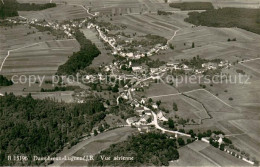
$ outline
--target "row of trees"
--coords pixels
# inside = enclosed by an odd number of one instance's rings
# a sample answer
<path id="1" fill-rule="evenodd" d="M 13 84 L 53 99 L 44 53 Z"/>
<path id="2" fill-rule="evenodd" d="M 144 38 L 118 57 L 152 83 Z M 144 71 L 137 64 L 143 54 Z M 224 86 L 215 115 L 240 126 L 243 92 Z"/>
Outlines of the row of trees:
<path id="1" fill-rule="evenodd" d="M 0 98 L 0 129 L 1 133 L 0 138 L 0 166 L 15 165 L 21 165 L 21 163 L 7 160 L 7 155 L 24 155 L 28 156 L 29 160 L 23 163 L 26 165 L 39 165 L 40 162 L 31 161 L 32 155 L 41 156 L 47 156 L 56 151 L 63 148 L 66 143 L 75 143 L 83 136 L 81 135 L 90 133 L 95 125 L 105 118 L 105 109 L 102 102 L 97 99 L 90 99 L 81 104 L 75 104 L 73 103 L 69 104 L 56 102 L 48 99 L 40 100 L 33 99 L 30 94 L 26 97 L 15 96 L 12 94 L 4 94 L 6 95 Z"/>
<path id="2" fill-rule="evenodd" d="M 76 39 L 79 43 L 81 47 L 79 52 L 73 53 L 73 54 L 68 60 L 66 63 L 60 66 L 59 67 L 57 72 L 59 75 L 66 74 L 70 75 L 73 74 L 77 73 L 80 70 L 85 68 L 91 64 L 94 58 L 98 56 L 101 53 L 95 45 L 90 40 L 86 39 L 83 33 L 78 30 L 75 33 L 75 37 Z"/>

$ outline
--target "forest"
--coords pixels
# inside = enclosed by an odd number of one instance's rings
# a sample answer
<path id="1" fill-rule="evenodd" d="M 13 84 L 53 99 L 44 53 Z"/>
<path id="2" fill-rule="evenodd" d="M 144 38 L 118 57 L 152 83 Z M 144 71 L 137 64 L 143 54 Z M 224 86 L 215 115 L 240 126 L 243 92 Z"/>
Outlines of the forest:
<path id="1" fill-rule="evenodd" d="M 15 0 L 3 0 L 0 4 L 0 17 L 1 19 L 5 19 L 7 17 L 19 16 L 18 11 L 36 11 L 43 10 L 49 8 L 56 7 L 56 4 L 54 3 L 39 4 L 31 3 L 19 3 Z"/>
<path id="2" fill-rule="evenodd" d="M 94 125 L 95 125 L 105 118 L 105 109 L 102 102 L 98 99 L 88 99 L 85 103 L 79 104 L 58 102 L 48 99 L 43 100 L 33 99 L 29 93 L 27 97 L 15 96 L 11 93 L 1 97 L 0 98 L 0 127 L 1 131 L 0 140 L 0 166 L 21 165 L 38 165 L 42 162 L 35 161 L 31 161 L 31 155 L 42 156 L 48 156 L 57 151 L 62 149 L 66 143 L 72 145 L 78 142 L 78 141 L 82 136 L 90 133 Z M 7 161 L 7 155 L 24 155 L 28 156 L 29 160 L 25 162 L 21 162 Z"/>
<path id="3" fill-rule="evenodd" d="M 236 27 L 244 29 L 255 33 L 260 34 L 260 9 L 256 9 L 236 8 L 220 8 L 222 9 L 207 10 L 209 11 L 201 12 L 202 13 L 196 12 L 192 12 L 188 13 L 189 17 L 184 20 L 195 25 L 198 26 L 203 25 L 201 26 L 218 27 Z"/>
<path id="4" fill-rule="evenodd" d="M 178 8 L 182 10 L 211 10 L 215 8 L 213 7 L 212 3 L 208 2 L 184 2 L 182 3 L 170 3 L 169 6 L 173 8 Z"/>
<path id="5" fill-rule="evenodd" d="M 12 81 L 7 79 L 7 78 L 2 75 L 0 75 L 0 86 L 8 86 L 13 85 L 13 82 Z"/>
<path id="6" fill-rule="evenodd" d="M 60 66 L 59 67 L 57 73 L 57 74 L 61 75 L 63 74 L 67 74 L 69 75 L 77 73 L 79 70 L 83 69 L 91 64 L 94 58 L 98 56 L 101 53 L 95 45 L 90 40 L 86 39 L 83 33 L 78 30 L 75 33 L 75 37 L 76 39 L 79 43 L 81 47 L 79 51 L 70 56 L 66 63 Z"/>
<path id="7" fill-rule="evenodd" d="M 147 133 L 130 136 L 126 141 L 117 144 L 113 144 L 107 149 L 101 152 L 94 157 L 94 161 L 90 161 L 90 166 L 155 166 L 169 166 L 169 161 L 179 159 L 179 154 L 176 148 L 177 148 L 176 139 L 171 139 L 165 134 L 151 132 Z M 117 157 L 115 156 L 133 157 L 133 160 L 119 160 L 115 161 L 112 157 L 111 160 L 102 160 L 100 155 L 104 156 Z"/>

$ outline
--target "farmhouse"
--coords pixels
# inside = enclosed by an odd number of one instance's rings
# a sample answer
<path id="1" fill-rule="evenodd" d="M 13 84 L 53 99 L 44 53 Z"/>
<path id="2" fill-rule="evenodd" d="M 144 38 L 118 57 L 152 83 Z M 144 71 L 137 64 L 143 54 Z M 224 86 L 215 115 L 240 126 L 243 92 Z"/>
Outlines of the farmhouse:
<path id="1" fill-rule="evenodd" d="M 201 65 L 203 66 L 202 67 L 207 69 L 211 69 L 215 70 L 217 67 L 218 66 L 214 63 L 205 63 Z"/>
<path id="2" fill-rule="evenodd" d="M 130 125 L 138 121 L 138 118 L 136 117 L 130 117 L 132 118 L 128 118 L 126 121 L 128 125 Z"/>
<path id="3" fill-rule="evenodd" d="M 144 111 L 144 107 L 136 107 L 135 110 L 139 115 L 143 115 L 142 114 L 145 110 Z"/>
<path id="4" fill-rule="evenodd" d="M 132 70 L 135 72 L 142 70 L 142 66 L 134 66 L 136 67 L 132 67 Z"/>
<path id="5" fill-rule="evenodd" d="M 157 118 L 161 121 L 168 121 L 168 119 L 164 117 L 163 113 L 162 112 L 161 110 L 157 115 Z"/>
<path id="6" fill-rule="evenodd" d="M 140 122 L 142 124 L 147 124 L 150 117 L 149 115 L 145 115 L 141 117 Z"/>

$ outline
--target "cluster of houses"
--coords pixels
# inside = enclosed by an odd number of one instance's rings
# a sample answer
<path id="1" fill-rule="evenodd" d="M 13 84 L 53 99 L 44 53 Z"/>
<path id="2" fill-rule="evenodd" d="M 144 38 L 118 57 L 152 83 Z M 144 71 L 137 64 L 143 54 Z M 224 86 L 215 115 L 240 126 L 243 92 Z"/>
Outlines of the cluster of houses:
<path id="1" fill-rule="evenodd" d="M 162 46 L 161 44 L 157 44 L 154 48 L 150 49 L 147 53 L 142 53 L 139 51 L 138 51 L 135 53 L 131 52 L 125 53 L 123 50 L 123 46 L 117 44 L 116 39 L 112 37 L 107 37 L 106 34 L 109 30 L 104 28 L 99 27 L 99 26 L 92 23 L 89 23 L 87 27 L 89 29 L 93 28 L 97 31 L 99 36 L 102 40 L 110 45 L 113 50 L 112 54 L 114 55 L 118 55 L 124 57 L 126 57 L 132 59 L 139 59 L 143 57 L 145 57 L 145 55 L 150 56 L 151 56 L 155 53 L 157 53 L 161 50 L 165 50 L 169 48 L 168 47 L 167 45 Z M 130 41 L 129 41 L 127 42 L 132 42 Z"/>
<path id="2" fill-rule="evenodd" d="M 26 24 L 39 26 L 43 27 L 47 27 L 51 28 L 55 30 L 59 30 L 63 31 L 66 35 L 68 39 L 72 39 L 73 38 L 74 28 L 81 28 L 83 25 L 87 20 L 88 19 L 84 19 L 84 20 L 80 22 L 76 21 L 72 21 L 69 23 L 64 24 L 60 23 L 61 24 L 54 22 L 42 21 L 34 18 L 30 20 L 27 19 L 27 18 L 20 16 L 23 19 L 21 20 L 16 20 L 8 19 L 6 20 L 15 24 L 19 23 L 20 24 Z"/>
<path id="3" fill-rule="evenodd" d="M 139 102 L 137 99 L 132 100 L 132 101 L 130 105 L 134 107 L 135 113 L 140 117 L 135 116 L 135 117 L 128 118 L 126 121 L 128 125 L 133 125 L 139 128 L 143 127 L 143 126 L 147 127 L 147 125 L 148 125 L 152 122 L 153 118 L 152 117 L 152 113 L 150 108 L 144 106 L 146 99 L 142 98 Z M 168 119 L 164 116 L 162 111 L 158 110 L 158 108 L 157 104 L 154 103 L 151 105 L 153 110 L 157 110 L 157 114 L 156 115 L 158 120 L 163 121 L 168 121 Z"/>

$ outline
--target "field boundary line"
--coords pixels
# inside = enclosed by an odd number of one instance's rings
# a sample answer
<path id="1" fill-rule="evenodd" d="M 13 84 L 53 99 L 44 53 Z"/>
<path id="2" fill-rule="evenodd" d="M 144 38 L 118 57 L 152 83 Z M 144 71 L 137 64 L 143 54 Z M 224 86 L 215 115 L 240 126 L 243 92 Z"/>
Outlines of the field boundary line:
<path id="1" fill-rule="evenodd" d="M 203 89 L 195 89 L 190 91 L 177 93 L 164 95 L 153 96 L 147 97 L 149 98 L 153 98 L 164 97 L 171 96 L 180 95 L 184 93 L 189 93 L 200 90 L 205 90 Z"/>
<path id="2" fill-rule="evenodd" d="M 18 48 L 10 50 L 8 50 L 8 52 L 6 53 L 8 53 L 5 57 L 2 63 L 1 62 L 0 70 L 0 74 L 2 71 L 2 69 L 6 60 L 10 55 L 11 52 L 15 51 L 29 47 L 37 45 L 43 43 L 57 41 L 64 41 L 77 40 L 75 39 L 69 39 L 65 40 L 53 40 L 40 42 L 32 44 Z"/>
<path id="3" fill-rule="evenodd" d="M 167 41 L 167 44 L 169 44 L 172 39 L 173 41 L 173 39 L 176 35 L 179 30 L 180 32 L 180 29 L 179 29 L 175 31 L 173 36 Z"/>
<path id="4" fill-rule="evenodd" d="M 205 89 L 201 89 L 207 92 L 213 96 L 220 101 L 226 105 L 232 108 L 233 108 L 233 107 L 222 100 L 207 90 Z"/>
<path id="5" fill-rule="evenodd" d="M 218 167 L 221 167 L 221 165 L 220 165 L 209 157 L 199 151 L 196 151 L 189 147 L 189 148 L 198 153 L 205 158 L 214 164 Z"/>
<path id="6" fill-rule="evenodd" d="M 197 91 L 202 90 L 207 92 L 220 101 L 226 105 L 232 108 L 233 108 L 233 107 L 222 100 L 207 90 L 205 89 L 195 89 L 190 91 L 184 92 L 183 92 L 172 94 L 165 95 L 151 96 L 147 98 L 154 98 L 163 97 L 172 96 L 179 95 L 187 93 L 191 93 Z"/>
<path id="7" fill-rule="evenodd" d="M 242 64 L 240 63 L 249 62 L 255 60 L 256 60 L 260 59 L 259 57 L 257 58 L 256 58 L 245 60 L 238 62 L 238 63 Z"/>

